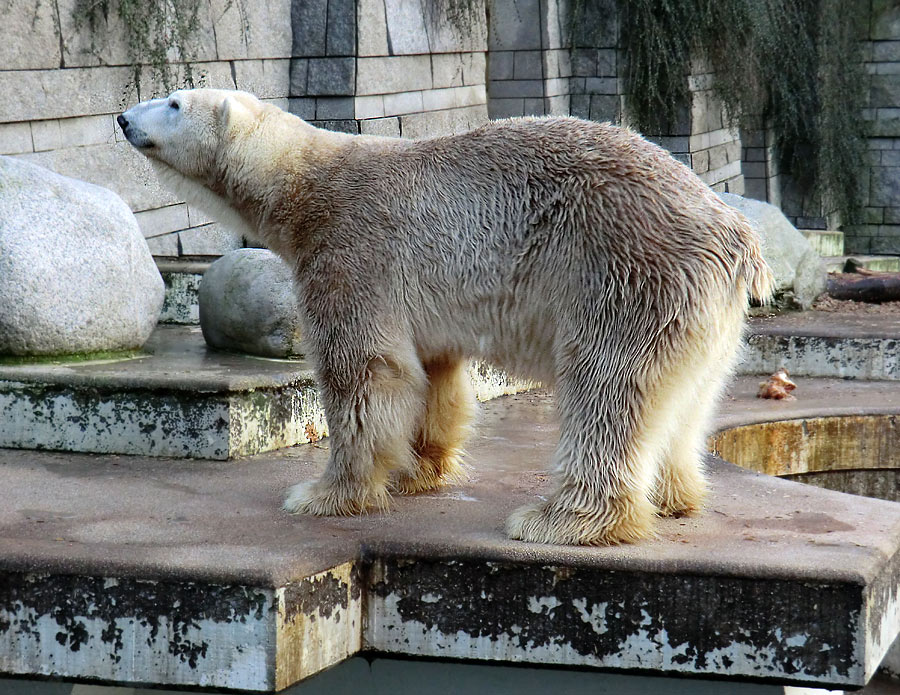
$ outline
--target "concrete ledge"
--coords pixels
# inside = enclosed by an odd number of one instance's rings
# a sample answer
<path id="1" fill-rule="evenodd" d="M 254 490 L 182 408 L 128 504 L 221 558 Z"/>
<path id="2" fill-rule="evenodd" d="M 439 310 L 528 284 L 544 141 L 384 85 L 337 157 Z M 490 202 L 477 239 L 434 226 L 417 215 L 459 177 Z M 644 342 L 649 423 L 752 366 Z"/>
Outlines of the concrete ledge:
<path id="1" fill-rule="evenodd" d="M 193 458 L 229 459 L 314 441 L 327 436 L 327 426 L 311 368 L 302 360 L 279 360 L 218 352 L 207 349 L 198 326 L 160 326 L 145 346 L 145 354 L 134 359 L 7 366 L 0 365 L 0 447 Z M 484 400 L 528 389 L 533 385 L 512 379 L 502 372 L 482 363 L 469 370 L 479 399 Z"/>
<path id="2" fill-rule="evenodd" d="M 0 446 L 33 449 L 227 459 L 315 440 L 328 434 L 311 370 L 303 361 L 267 360 L 208 351 L 197 327 L 159 327 L 145 346 L 146 355 L 131 360 L 0 366 Z"/>
<path id="3" fill-rule="evenodd" d="M 829 272 L 852 272 L 852 268 L 847 266 L 860 267 L 873 271 L 890 272 L 900 272 L 900 257 L 887 255 L 836 255 L 822 258 Z"/>
<path id="4" fill-rule="evenodd" d="M 900 316 L 888 314 L 843 314 L 812 311 L 779 316 L 751 319 L 747 340 L 747 347 L 737 371 L 742 374 L 770 373 L 783 366 L 793 375 L 883 380 L 900 380 Z"/>
<path id="5" fill-rule="evenodd" d="M 864 685 L 898 632 L 900 505 L 837 493 L 757 474 L 711 459 L 713 490 L 705 513 L 697 518 L 658 519 L 658 538 L 635 546 L 575 549 L 507 541 L 501 529 L 509 511 L 548 492 L 546 467 L 558 434 L 552 399 L 537 391 L 485 405 L 478 436 L 470 447 L 473 481 L 432 494 L 396 499 L 393 512 L 349 519 L 293 517 L 277 511 L 286 487 L 319 474 L 327 458 L 327 442 L 251 457 L 239 464 L 210 461 L 179 465 L 171 460 L 0 450 L 0 672 L 105 681 L 264 691 L 283 688 L 361 650 L 508 663 L 542 663 L 659 673 L 773 680 L 819 687 Z M 729 394 L 720 424 L 746 422 L 744 415 L 794 418 L 826 397 L 830 408 L 855 409 L 857 384 L 835 380 L 821 386 L 800 383 L 808 403 L 757 402 L 753 397 L 756 379 L 740 379 Z M 897 412 L 895 390 L 883 384 L 877 407 Z"/>

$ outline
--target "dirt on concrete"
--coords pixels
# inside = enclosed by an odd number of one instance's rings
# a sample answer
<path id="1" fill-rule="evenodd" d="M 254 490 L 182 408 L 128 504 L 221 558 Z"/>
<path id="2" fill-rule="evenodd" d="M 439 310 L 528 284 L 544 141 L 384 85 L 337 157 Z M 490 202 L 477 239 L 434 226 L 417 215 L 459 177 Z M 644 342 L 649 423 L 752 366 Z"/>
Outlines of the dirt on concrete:
<path id="1" fill-rule="evenodd" d="M 900 301 L 879 303 L 869 303 L 850 300 L 842 300 L 836 299 L 826 294 L 818 296 L 811 308 L 815 311 L 834 313 L 875 314 L 896 314 L 900 315 Z"/>

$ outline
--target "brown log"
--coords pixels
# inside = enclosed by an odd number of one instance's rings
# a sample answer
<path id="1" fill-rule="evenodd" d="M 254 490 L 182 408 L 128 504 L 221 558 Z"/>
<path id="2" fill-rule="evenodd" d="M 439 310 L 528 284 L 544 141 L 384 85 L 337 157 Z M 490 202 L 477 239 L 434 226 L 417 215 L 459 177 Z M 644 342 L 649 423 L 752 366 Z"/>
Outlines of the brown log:
<path id="1" fill-rule="evenodd" d="M 835 299 L 848 300 L 871 303 L 881 303 L 893 301 L 900 301 L 900 273 L 890 273 L 886 272 L 861 274 L 851 273 L 833 273 L 828 276 L 827 289 L 828 294 Z"/>

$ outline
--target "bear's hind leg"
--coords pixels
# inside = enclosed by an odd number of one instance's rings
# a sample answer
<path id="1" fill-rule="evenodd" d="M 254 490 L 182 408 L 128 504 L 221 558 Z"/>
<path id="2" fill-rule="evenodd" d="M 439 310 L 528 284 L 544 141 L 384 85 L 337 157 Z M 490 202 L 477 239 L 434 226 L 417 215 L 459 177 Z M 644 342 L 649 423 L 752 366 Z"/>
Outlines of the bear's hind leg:
<path id="1" fill-rule="evenodd" d="M 677 415 L 671 424 L 669 439 L 659 469 L 653 497 L 661 516 L 674 516 L 698 512 L 709 489 L 703 469 L 703 459 L 716 405 L 731 374 L 738 355 L 744 318 L 743 296 L 724 300 L 719 305 L 729 308 L 713 321 L 713 327 L 692 332 L 687 338 L 687 347 L 682 367 L 674 372 L 671 378 L 675 400 L 672 410 Z"/>
<path id="2" fill-rule="evenodd" d="M 462 461 L 462 447 L 470 432 L 476 406 L 473 388 L 467 372 L 466 360 L 439 360 L 425 365 L 428 387 L 425 410 L 420 431 L 413 447 L 417 458 L 414 471 L 401 473 L 396 483 L 396 490 L 402 494 L 414 494 L 435 489 L 447 484 L 461 482 L 467 478 L 466 469 Z"/>
<path id="3" fill-rule="evenodd" d="M 563 358 L 557 377 L 557 396 L 561 422 L 560 440 L 554 458 L 556 489 L 546 501 L 515 510 L 506 524 L 510 538 L 534 542 L 588 545 L 606 545 L 637 541 L 652 535 L 656 509 L 649 499 L 658 459 L 658 444 L 650 433 L 642 429 L 643 401 L 640 395 L 641 382 L 622 376 L 629 370 L 621 365 L 612 366 L 604 355 L 610 349 L 586 348 L 570 350 Z"/>
<path id="4" fill-rule="evenodd" d="M 299 484 L 291 488 L 282 508 L 289 512 L 322 515 L 357 515 L 372 509 L 386 509 L 389 505 L 388 485 L 391 474 L 398 470 L 411 471 L 415 464 L 411 443 L 418 429 L 424 407 L 426 375 L 412 350 L 399 354 L 382 354 L 369 360 L 359 369 L 357 379 L 347 379 L 343 373 L 334 378 L 335 371 L 328 361 L 320 359 L 321 390 L 330 432 L 330 459 L 324 474 L 317 480 Z M 337 363 L 336 368 L 346 370 L 346 365 Z"/>

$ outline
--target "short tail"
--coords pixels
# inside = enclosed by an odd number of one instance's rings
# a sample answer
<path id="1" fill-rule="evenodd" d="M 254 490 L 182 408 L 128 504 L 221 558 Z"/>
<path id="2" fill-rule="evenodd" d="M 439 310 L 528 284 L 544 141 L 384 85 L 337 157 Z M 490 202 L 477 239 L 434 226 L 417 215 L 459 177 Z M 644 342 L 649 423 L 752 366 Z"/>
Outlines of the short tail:
<path id="1" fill-rule="evenodd" d="M 775 292 L 775 277 L 763 254 L 763 245 L 761 236 L 756 227 L 745 217 L 733 208 L 728 208 L 738 217 L 734 229 L 743 248 L 741 255 L 739 276 L 744 280 L 750 297 L 762 305 L 767 305 L 773 300 Z"/>
<path id="2" fill-rule="evenodd" d="M 767 305 L 772 301 L 775 290 L 775 283 L 773 273 L 758 248 L 745 259 L 742 275 L 747 283 L 750 296 L 762 305 Z"/>

